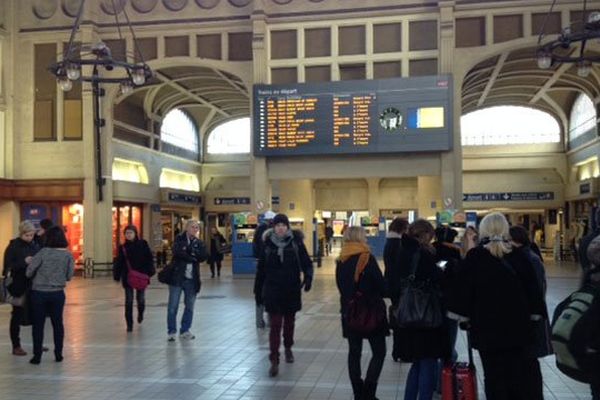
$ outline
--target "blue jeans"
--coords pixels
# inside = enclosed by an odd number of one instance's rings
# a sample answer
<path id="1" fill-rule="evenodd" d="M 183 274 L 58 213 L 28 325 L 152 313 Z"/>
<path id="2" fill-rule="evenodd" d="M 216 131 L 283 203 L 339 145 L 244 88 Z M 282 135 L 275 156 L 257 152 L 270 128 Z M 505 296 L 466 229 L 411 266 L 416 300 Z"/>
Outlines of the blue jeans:
<path id="1" fill-rule="evenodd" d="M 437 359 L 423 359 L 413 363 L 411 367 L 407 379 L 404 400 L 431 400 L 433 396 L 436 380 Z"/>
<path id="2" fill-rule="evenodd" d="M 44 334 L 44 328 L 46 316 L 50 317 L 53 329 L 55 354 L 62 356 L 64 337 L 63 312 L 65 303 L 65 295 L 63 290 L 47 292 L 43 291 L 31 290 L 32 331 L 34 356 L 41 357 Z"/>
<path id="3" fill-rule="evenodd" d="M 177 324 L 176 319 L 182 291 L 184 294 L 184 302 L 185 308 L 182 316 L 180 334 L 184 333 L 189 331 L 192 324 L 194 306 L 196 298 L 195 286 L 193 280 L 187 279 L 183 281 L 181 286 L 169 285 L 169 295 L 167 321 L 168 327 L 168 334 L 175 334 L 177 331 Z"/>

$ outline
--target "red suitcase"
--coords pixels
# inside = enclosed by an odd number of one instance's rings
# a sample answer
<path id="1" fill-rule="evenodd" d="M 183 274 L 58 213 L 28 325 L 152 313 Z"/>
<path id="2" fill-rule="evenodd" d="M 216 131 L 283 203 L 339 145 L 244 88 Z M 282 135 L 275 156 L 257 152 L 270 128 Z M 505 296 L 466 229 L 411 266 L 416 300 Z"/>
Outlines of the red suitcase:
<path id="1" fill-rule="evenodd" d="M 477 400 L 478 396 L 476 371 L 474 363 L 472 350 L 468 333 L 467 335 L 469 359 L 469 363 L 459 362 L 445 366 L 442 371 L 442 400 Z"/>

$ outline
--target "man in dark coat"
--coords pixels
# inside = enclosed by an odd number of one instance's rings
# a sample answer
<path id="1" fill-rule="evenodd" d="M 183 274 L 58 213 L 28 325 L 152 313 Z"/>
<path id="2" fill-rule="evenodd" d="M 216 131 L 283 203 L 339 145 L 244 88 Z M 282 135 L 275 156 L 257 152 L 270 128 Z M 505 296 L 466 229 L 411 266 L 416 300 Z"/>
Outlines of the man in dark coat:
<path id="1" fill-rule="evenodd" d="M 278 373 L 279 353 L 282 327 L 283 332 L 286 362 L 291 363 L 295 360 L 291 349 L 293 344 L 295 313 L 301 309 L 301 289 L 307 292 L 311 289 L 313 276 L 313 265 L 303 241 L 303 235 L 301 231 L 291 231 L 288 217 L 283 214 L 278 214 L 273 219 L 273 228 L 268 230 L 263 234 L 264 248 L 257 265 L 257 286 L 262 289 L 262 299 L 271 322 L 270 329 L 270 355 L 271 367 L 269 371 L 270 375 L 275 377 Z M 301 272 L 303 278 L 301 282 Z"/>
<path id="2" fill-rule="evenodd" d="M 181 323 L 180 338 L 190 340 L 196 338 L 189 330 L 192 323 L 194 303 L 201 286 L 199 264 L 207 259 L 207 253 L 203 242 L 196 237 L 199 231 L 199 223 L 194 220 L 188 220 L 185 226 L 185 231 L 177 236 L 174 241 L 172 253 L 173 253 L 172 263 L 173 273 L 169 288 L 168 319 L 168 341 L 174 341 L 176 332 L 176 319 L 181 293 L 184 292 L 184 299 L 185 307 Z"/>
<path id="3" fill-rule="evenodd" d="M 215 278 L 215 265 L 216 269 L 217 276 L 221 277 L 220 276 L 221 269 L 224 256 L 221 250 L 223 246 L 227 244 L 225 237 L 219 232 L 217 228 L 213 226 L 210 230 L 210 238 L 209 253 L 208 262 L 210 266 L 211 274 L 211 278 Z"/>
<path id="4" fill-rule="evenodd" d="M 592 228 L 591 232 L 587 235 L 581 239 L 579 246 L 579 258 L 581 266 L 585 274 L 590 269 L 591 265 L 587 254 L 589 245 L 596 237 L 600 236 L 600 207 L 598 207 L 595 212 L 594 219 L 591 224 Z"/>
<path id="5" fill-rule="evenodd" d="M 264 249 L 263 235 L 266 230 L 272 227 L 272 221 L 276 214 L 269 210 L 263 214 L 263 221 L 259 224 L 254 233 L 253 242 L 253 254 L 254 258 L 259 259 Z M 258 270 L 255 279 L 253 293 L 254 293 L 256 306 L 255 310 L 256 324 L 257 328 L 262 329 L 266 327 L 266 324 L 263 317 L 264 313 L 264 306 L 262 298 L 262 283 L 258 279 Z"/>
<path id="6" fill-rule="evenodd" d="M 45 218 L 40 221 L 40 227 L 37 231 L 34 237 L 34 240 L 37 245 L 40 249 L 44 247 L 45 245 L 46 237 L 46 233 L 50 228 L 54 226 L 54 224 L 51 219 Z"/>

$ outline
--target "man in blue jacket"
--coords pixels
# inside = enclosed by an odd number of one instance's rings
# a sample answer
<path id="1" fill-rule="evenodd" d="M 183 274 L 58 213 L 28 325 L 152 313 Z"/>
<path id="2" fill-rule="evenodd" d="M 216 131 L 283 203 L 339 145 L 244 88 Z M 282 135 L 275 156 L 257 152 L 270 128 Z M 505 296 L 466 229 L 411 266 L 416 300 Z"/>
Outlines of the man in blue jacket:
<path id="1" fill-rule="evenodd" d="M 184 294 L 184 302 L 185 306 L 181 321 L 180 334 L 180 339 L 191 340 L 196 338 L 190 331 L 192 323 L 194 306 L 197 294 L 200 290 L 201 283 L 199 265 L 207 259 L 207 252 L 204 243 L 197 236 L 200 228 L 197 220 L 188 220 L 185 226 L 185 231 L 175 238 L 172 251 L 173 255 L 172 261 L 173 273 L 169 288 L 168 314 L 167 318 L 168 330 L 168 341 L 175 341 L 177 330 L 176 318 L 181 295 L 182 291 Z"/>

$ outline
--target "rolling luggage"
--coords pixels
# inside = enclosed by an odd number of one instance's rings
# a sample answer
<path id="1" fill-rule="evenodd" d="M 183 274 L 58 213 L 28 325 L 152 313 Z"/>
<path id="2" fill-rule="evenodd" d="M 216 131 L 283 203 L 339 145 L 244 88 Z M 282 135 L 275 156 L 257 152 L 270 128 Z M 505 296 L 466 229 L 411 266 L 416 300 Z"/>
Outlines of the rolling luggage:
<path id="1" fill-rule="evenodd" d="M 475 365 L 473 361 L 473 353 L 468 332 L 467 333 L 467 338 L 469 359 L 469 363 L 461 362 L 457 362 L 453 364 L 446 365 L 442 371 L 442 400 L 477 400 L 478 396 L 477 385 L 477 381 Z"/>

